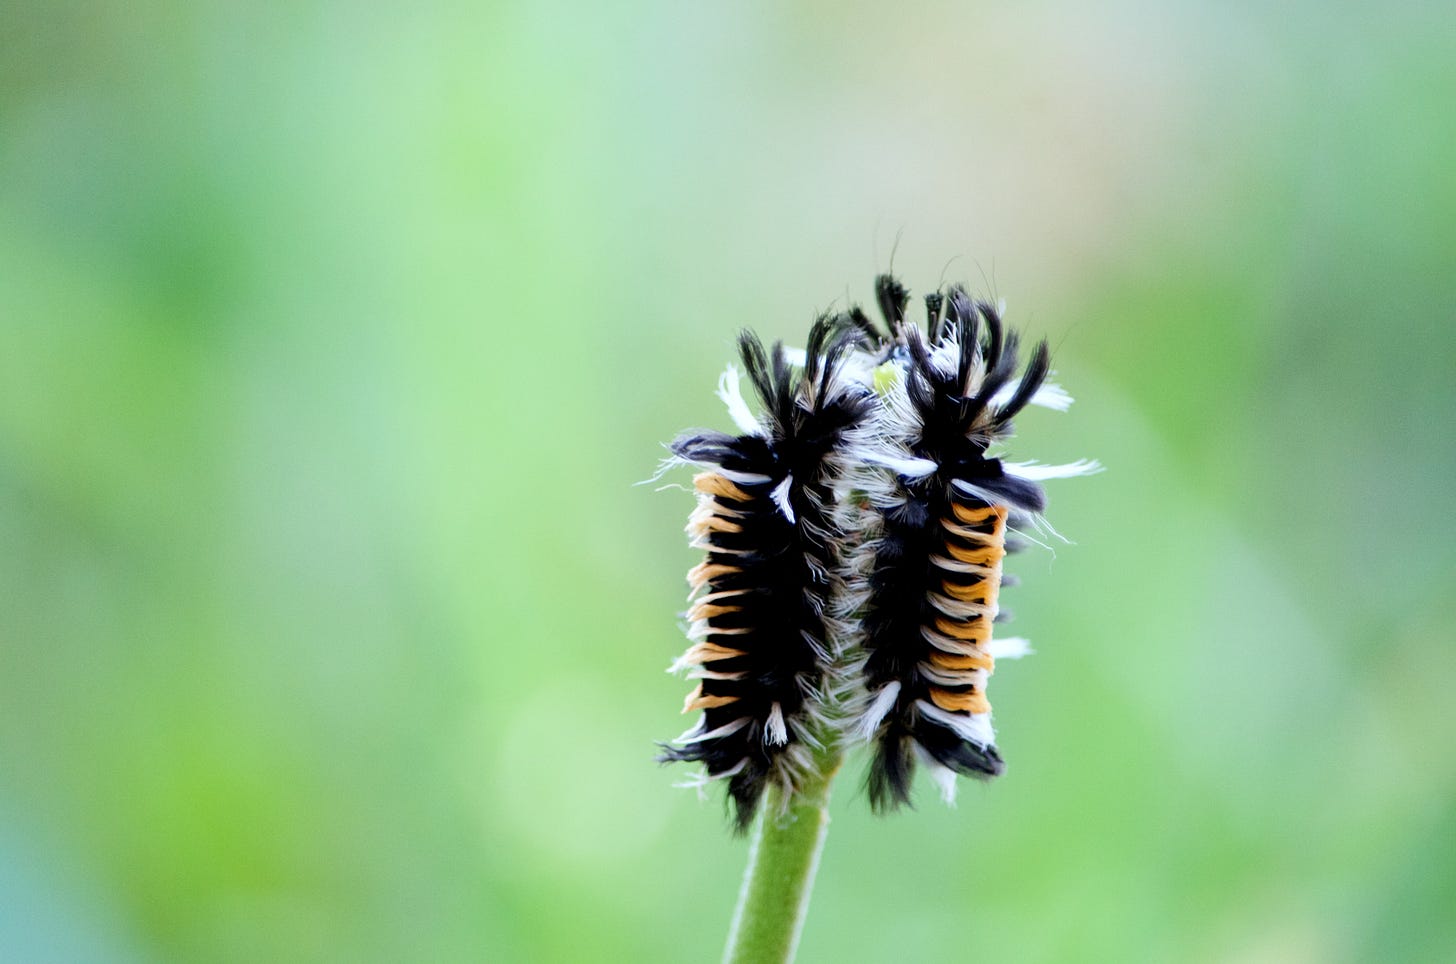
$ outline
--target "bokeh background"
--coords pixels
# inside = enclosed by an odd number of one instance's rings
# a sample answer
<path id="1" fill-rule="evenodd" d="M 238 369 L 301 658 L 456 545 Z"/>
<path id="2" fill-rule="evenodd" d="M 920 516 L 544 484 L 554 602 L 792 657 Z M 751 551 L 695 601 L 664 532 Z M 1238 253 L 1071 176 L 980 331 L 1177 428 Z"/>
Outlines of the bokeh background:
<path id="1" fill-rule="evenodd" d="M 745 856 L 714 799 L 702 804 L 652 761 L 654 741 L 678 734 L 683 683 L 661 672 L 679 650 L 688 494 L 642 485 L 672 434 L 689 425 L 729 426 L 710 390 L 740 325 L 796 343 L 817 310 L 871 299 L 871 276 L 892 265 L 918 291 L 952 280 L 1007 299 L 1013 322 L 1051 340 L 1073 411 L 1024 416 L 1015 454 L 1047 461 L 1099 457 L 1106 474 L 1051 484 L 1052 520 L 1072 543 L 1018 557 L 1008 604 L 1039 653 L 998 673 L 994 693 L 1008 776 L 890 820 L 868 816 L 855 760 L 841 785 L 801 961 L 1427 961 L 1456 958 L 1456 538 L 1456 9 L 1449 4 L 1102 4 L 72 3 L 0 3 L 0 958 L 9 961 L 712 961 L 718 956 Z"/>

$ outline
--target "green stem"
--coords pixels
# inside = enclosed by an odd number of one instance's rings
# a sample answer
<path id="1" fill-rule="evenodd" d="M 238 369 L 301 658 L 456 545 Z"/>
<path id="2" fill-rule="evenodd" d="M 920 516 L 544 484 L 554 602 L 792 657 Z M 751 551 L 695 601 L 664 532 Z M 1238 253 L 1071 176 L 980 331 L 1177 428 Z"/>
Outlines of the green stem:
<path id="1" fill-rule="evenodd" d="M 725 964 L 788 964 L 792 961 L 805 920 L 819 859 L 827 833 L 829 792 L 838 760 L 823 768 L 823 776 L 802 787 L 785 813 L 781 792 L 776 788 L 768 789 L 752 833 L 748 863 L 723 958 Z"/>

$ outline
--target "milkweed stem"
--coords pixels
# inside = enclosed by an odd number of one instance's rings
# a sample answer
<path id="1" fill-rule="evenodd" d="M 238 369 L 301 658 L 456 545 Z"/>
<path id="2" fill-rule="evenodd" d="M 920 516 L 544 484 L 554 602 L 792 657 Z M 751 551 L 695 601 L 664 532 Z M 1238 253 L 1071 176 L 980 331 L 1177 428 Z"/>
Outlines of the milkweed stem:
<path id="1" fill-rule="evenodd" d="M 822 775 L 799 789 L 785 812 L 781 789 L 770 786 L 753 828 L 748 861 L 723 959 L 724 964 L 788 964 L 793 960 L 807 912 L 817 867 L 828 830 L 830 785 L 839 763 L 837 759 L 823 769 Z"/>

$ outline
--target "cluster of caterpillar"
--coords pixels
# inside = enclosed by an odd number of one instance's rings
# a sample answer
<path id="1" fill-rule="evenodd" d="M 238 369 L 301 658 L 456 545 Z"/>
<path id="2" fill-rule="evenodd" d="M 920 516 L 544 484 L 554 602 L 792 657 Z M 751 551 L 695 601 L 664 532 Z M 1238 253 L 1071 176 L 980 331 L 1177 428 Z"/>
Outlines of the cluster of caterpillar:
<path id="1" fill-rule="evenodd" d="M 925 332 L 905 320 L 908 292 L 891 276 L 876 281 L 882 329 L 858 309 L 815 321 L 801 361 L 777 343 L 770 354 L 751 332 L 740 336 L 740 357 L 763 411 L 756 419 L 739 391 L 739 372 L 730 366 L 718 388 L 741 435 L 695 430 L 672 442 L 673 460 L 704 469 L 693 480 L 699 501 L 687 531 L 708 556 L 690 572 L 689 650 L 671 667 L 699 680 L 684 708 L 704 713 L 698 724 L 666 747 L 662 759 L 703 762 L 703 780 L 725 780 L 739 830 L 747 827 L 767 786 L 780 786 L 785 803 L 832 747 L 848 739 L 873 744 L 867 783 L 871 806 L 879 812 L 907 803 L 916 764 L 924 764 L 949 800 L 958 774 L 986 778 L 1002 773 L 985 689 L 996 658 L 1025 654 L 1025 639 L 993 639 L 1004 555 L 1019 546 L 1007 533 L 1037 526 L 1046 501 L 1037 481 L 1097 471 L 1093 461 L 1056 466 L 1003 462 L 994 449 L 1012 434 L 1011 418 L 1030 403 L 1064 410 L 1072 400 L 1047 380 L 1050 359 L 1043 341 L 1020 366 L 1017 336 L 1005 330 L 998 309 L 957 287 L 927 295 Z"/>

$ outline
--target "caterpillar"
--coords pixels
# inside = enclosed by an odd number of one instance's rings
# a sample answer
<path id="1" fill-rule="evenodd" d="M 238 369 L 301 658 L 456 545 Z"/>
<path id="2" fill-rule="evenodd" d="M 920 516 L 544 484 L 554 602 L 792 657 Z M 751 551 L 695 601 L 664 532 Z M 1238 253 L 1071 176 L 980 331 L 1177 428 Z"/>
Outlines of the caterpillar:
<path id="1" fill-rule="evenodd" d="M 872 808 L 880 813 L 907 803 L 917 762 L 925 764 L 948 800 L 953 799 L 956 774 L 986 779 L 1003 773 L 1004 763 L 995 742 L 986 690 L 997 657 L 1015 657 L 1029 651 L 1024 638 L 994 639 L 992 626 L 1003 617 L 999 604 L 1003 557 L 1020 546 L 1007 532 L 1036 523 L 1046 503 L 1038 480 L 1089 473 L 1099 468 L 1093 461 L 1056 466 L 1002 462 L 993 449 L 1012 435 L 1012 418 L 1030 403 L 1065 410 L 1071 399 L 1047 381 L 1050 357 L 1045 340 L 1036 344 L 1022 367 L 1018 334 L 1006 330 L 998 310 L 988 302 L 972 300 L 962 287 L 926 295 L 926 333 L 904 319 L 909 292 L 888 274 L 877 279 L 876 292 L 888 332 L 880 334 L 860 312 L 857 329 L 877 334 L 883 401 L 880 411 L 880 445 L 859 477 L 871 531 L 856 552 L 853 569 L 866 584 L 859 605 L 861 706 L 847 727 L 874 746 L 866 784 Z"/>
<path id="2" fill-rule="evenodd" d="M 738 342 L 743 368 L 762 406 L 762 417 L 755 419 L 742 395 L 737 370 L 729 367 L 718 389 L 742 435 L 700 430 L 681 434 L 670 446 L 674 459 L 703 469 L 693 478 L 698 502 L 687 526 L 692 546 L 706 550 L 706 558 L 689 572 L 689 649 L 670 667 L 698 680 L 685 702 L 684 712 L 702 711 L 700 722 L 664 748 L 659 760 L 702 762 L 705 780 L 725 780 L 738 831 L 746 830 L 768 785 L 782 787 L 785 801 L 815 766 L 815 753 L 829 734 L 845 629 L 835 618 L 846 535 L 835 507 L 841 502 L 836 489 L 857 459 L 858 435 L 875 402 L 873 391 L 844 373 L 844 363 L 863 335 L 842 316 L 818 318 L 811 330 L 801 367 L 793 365 L 781 342 L 768 353 L 755 335 L 744 331 Z"/>

